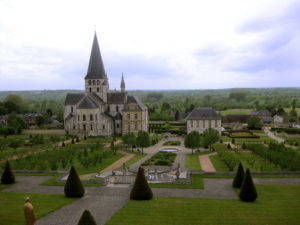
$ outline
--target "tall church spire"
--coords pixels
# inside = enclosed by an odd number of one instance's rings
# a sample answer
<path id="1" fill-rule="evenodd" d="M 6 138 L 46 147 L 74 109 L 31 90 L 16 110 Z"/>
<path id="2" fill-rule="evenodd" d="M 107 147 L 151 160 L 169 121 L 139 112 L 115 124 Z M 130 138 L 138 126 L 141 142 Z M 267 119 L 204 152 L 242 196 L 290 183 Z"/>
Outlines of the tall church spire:
<path id="1" fill-rule="evenodd" d="M 107 79 L 101 55 L 99 46 L 96 32 L 95 31 L 94 38 L 91 53 L 89 63 L 87 74 L 85 77 L 85 79 Z"/>
<path id="2" fill-rule="evenodd" d="M 123 73 L 122 73 L 121 86 L 120 84 L 121 92 L 125 92 L 125 83 Z"/>

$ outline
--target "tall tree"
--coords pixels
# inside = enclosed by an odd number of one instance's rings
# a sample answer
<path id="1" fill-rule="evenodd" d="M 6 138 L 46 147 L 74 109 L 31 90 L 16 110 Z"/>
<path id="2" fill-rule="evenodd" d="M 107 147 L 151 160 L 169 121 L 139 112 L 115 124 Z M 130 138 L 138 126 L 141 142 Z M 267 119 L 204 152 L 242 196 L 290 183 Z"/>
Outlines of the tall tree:
<path id="1" fill-rule="evenodd" d="M 129 147 L 127 148 L 131 147 L 132 149 L 132 146 L 136 144 L 136 135 L 134 133 L 130 132 L 127 133 L 122 135 L 122 140 L 124 143 L 125 144 Z"/>
<path id="2" fill-rule="evenodd" d="M 193 149 L 192 150 L 192 155 L 194 152 L 194 148 L 200 147 L 200 136 L 199 132 L 195 131 L 194 131 L 190 132 L 190 133 L 186 135 L 184 143 L 185 145 L 185 147 Z"/>
<path id="3" fill-rule="evenodd" d="M 248 128 L 250 129 L 259 130 L 263 127 L 263 123 L 259 117 L 254 116 L 247 119 Z"/>
<path id="4" fill-rule="evenodd" d="M 137 136 L 136 143 L 137 146 L 142 148 L 142 154 L 143 152 L 143 148 L 150 146 L 150 138 L 148 132 L 144 131 L 139 131 Z"/>
<path id="5" fill-rule="evenodd" d="M 175 116 L 175 121 L 178 121 L 180 118 L 180 114 L 178 110 L 176 110 L 175 113 L 174 118 Z"/>
<path id="6" fill-rule="evenodd" d="M 219 133 L 216 129 L 210 128 L 209 128 L 205 130 L 203 134 L 203 141 L 205 146 L 209 146 L 210 150 L 211 149 L 211 145 L 215 143 L 219 140 Z"/>

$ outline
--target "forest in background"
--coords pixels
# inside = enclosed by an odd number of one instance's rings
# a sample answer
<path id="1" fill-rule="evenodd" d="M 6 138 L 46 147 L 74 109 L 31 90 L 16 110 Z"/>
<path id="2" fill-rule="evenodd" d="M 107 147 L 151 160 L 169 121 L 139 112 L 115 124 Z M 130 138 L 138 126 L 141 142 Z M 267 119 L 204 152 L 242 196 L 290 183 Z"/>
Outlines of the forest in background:
<path id="1" fill-rule="evenodd" d="M 231 109 L 267 109 L 274 113 L 279 109 L 290 108 L 300 108 L 300 88 L 235 88 L 233 89 L 201 90 L 191 90 L 149 91 L 128 91 L 129 95 L 133 95 L 139 97 L 142 102 L 148 106 L 151 120 L 171 120 L 183 118 L 194 108 L 199 107 L 212 107 L 219 111 Z M 17 95 L 21 97 L 23 101 L 22 106 L 19 113 L 25 113 L 38 112 L 45 113 L 49 109 L 61 118 L 63 111 L 64 98 L 68 92 L 78 93 L 84 91 L 76 90 L 44 90 L 40 91 L 0 91 L 0 102 L 4 103 L 7 97 L 13 95 Z"/>

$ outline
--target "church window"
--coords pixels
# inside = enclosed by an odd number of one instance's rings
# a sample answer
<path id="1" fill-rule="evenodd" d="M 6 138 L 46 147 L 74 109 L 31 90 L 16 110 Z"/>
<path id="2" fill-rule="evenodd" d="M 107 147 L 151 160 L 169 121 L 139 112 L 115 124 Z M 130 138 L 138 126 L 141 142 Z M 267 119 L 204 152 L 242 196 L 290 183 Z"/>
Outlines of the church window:
<path id="1" fill-rule="evenodd" d="M 98 93 L 100 91 L 98 87 L 97 90 Z"/>
<path id="2" fill-rule="evenodd" d="M 127 117 L 127 119 L 130 119 L 130 114 L 128 112 Z"/>
<path id="3" fill-rule="evenodd" d="M 90 114 L 90 121 L 93 121 L 93 114 Z"/>
<path id="4" fill-rule="evenodd" d="M 93 130 L 93 124 L 90 124 L 90 130 Z"/>
<path id="5" fill-rule="evenodd" d="M 105 125 L 102 126 L 103 130 L 105 129 Z"/>
<path id="6" fill-rule="evenodd" d="M 83 121 L 86 121 L 86 117 L 87 116 L 83 115 Z"/>
<path id="7" fill-rule="evenodd" d="M 71 111 L 73 114 L 73 106 L 71 106 Z"/>
<path id="8" fill-rule="evenodd" d="M 98 79 L 97 81 L 97 85 L 100 85 L 100 81 Z"/>
<path id="9" fill-rule="evenodd" d="M 136 112 L 134 115 L 135 119 L 138 119 L 138 114 Z"/>
<path id="10" fill-rule="evenodd" d="M 83 130 L 86 130 L 86 126 L 87 125 L 83 124 Z"/>
<path id="11" fill-rule="evenodd" d="M 117 129 L 118 128 L 120 127 L 118 122 L 116 125 Z"/>
<path id="12" fill-rule="evenodd" d="M 93 81 L 93 85 L 97 84 L 96 83 L 94 79 Z"/>
<path id="13" fill-rule="evenodd" d="M 116 110 L 118 113 L 119 109 L 119 106 L 116 106 Z"/>
<path id="14" fill-rule="evenodd" d="M 89 88 L 89 92 L 92 92 L 92 90 L 93 89 Z"/>
<path id="15" fill-rule="evenodd" d="M 89 79 L 88 84 L 91 85 L 91 80 L 90 81 Z"/>

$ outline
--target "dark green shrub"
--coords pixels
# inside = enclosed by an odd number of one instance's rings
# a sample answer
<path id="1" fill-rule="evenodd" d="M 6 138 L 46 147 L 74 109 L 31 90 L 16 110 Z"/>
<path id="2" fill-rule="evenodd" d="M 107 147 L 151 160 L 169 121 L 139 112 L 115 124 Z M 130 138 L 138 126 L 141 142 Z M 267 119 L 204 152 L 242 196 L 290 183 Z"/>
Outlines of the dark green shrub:
<path id="1" fill-rule="evenodd" d="M 63 141 L 62 143 L 62 147 L 65 147 L 65 143 Z"/>
<path id="2" fill-rule="evenodd" d="M 84 136 L 84 140 L 87 140 L 87 138 L 88 137 Z"/>
<path id="3" fill-rule="evenodd" d="M 231 150 L 231 146 L 229 142 L 227 145 L 227 149 Z"/>
<path id="4" fill-rule="evenodd" d="M 245 141 L 244 143 L 243 141 L 242 148 L 242 149 L 246 149 Z"/>
<path id="5" fill-rule="evenodd" d="M 241 161 L 238 166 L 238 169 L 233 181 L 233 184 L 232 184 L 234 188 L 240 188 L 242 184 L 244 178 L 244 174 L 245 174 Z"/>
<path id="6" fill-rule="evenodd" d="M 73 137 L 71 143 L 74 144 L 75 144 L 74 138 Z"/>
<path id="7" fill-rule="evenodd" d="M 231 142 L 232 143 L 234 144 L 235 143 L 235 139 L 233 138 Z"/>
<path id="8" fill-rule="evenodd" d="M 77 135 L 76 140 L 76 142 L 79 142 L 79 137 Z"/>
<path id="9" fill-rule="evenodd" d="M 137 174 L 133 187 L 130 194 L 130 199 L 137 200 L 149 200 L 153 198 L 153 194 L 151 189 L 148 184 L 147 180 L 144 174 L 144 169 L 140 167 Z"/>
<path id="10" fill-rule="evenodd" d="M 1 177 L 1 183 L 4 184 L 11 184 L 15 183 L 15 177 L 10 167 L 10 165 L 8 161 L 6 161 L 6 163 L 5 168 Z"/>
<path id="11" fill-rule="evenodd" d="M 224 140 L 220 139 L 219 143 L 223 143 L 223 141 Z"/>
<path id="12" fill-rule="evenodd" d="M 244 177 L 243 182 L 241 186 L 240 193 L 239 192 L 239 197 L 241 201 L 250 202 L 252 202 L 256 200 L 257 196 L 257 194 L 255 186 L 253 182 L 251 174 L 249 169 L 247 169 L 247 170 Z"/>
<path id="13" fill-rule="evenodd" d="M 82 184 L 76 171 L 74 167 L 72 166 L 67 180 L 64 188 L 64 192 L 66 197 L 83 197 L 84 193 L 84 189 Z"/>
<path id="14" fill-rule="evenodd" d="M 78 223 L 78 225 L 97 225 L 97 222 L 96 224 L 95 220 L 92 215 L 88 210 L 85 210 L 82 215 Z"/>

